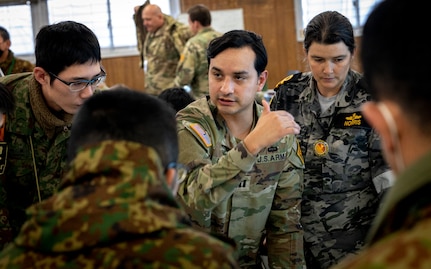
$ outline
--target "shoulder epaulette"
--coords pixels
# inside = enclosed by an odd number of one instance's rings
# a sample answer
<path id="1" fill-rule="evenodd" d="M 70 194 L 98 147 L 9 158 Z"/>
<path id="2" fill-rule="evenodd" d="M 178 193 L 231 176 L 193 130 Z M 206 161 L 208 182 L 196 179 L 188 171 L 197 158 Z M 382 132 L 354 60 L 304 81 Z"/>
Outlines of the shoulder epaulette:
<path id="1" fill-rule="evenodd" d="M 281 85 L 288 81 L 297 81 L 299 77 L 300 77 L 302 73 L 295 73 L 297 74 L 292 74 L 286 77 L 276 84 L 275 88 L 277 88 Z"/>
<path id="2" fill-rule="evenodd" d="M 193 130 L 198 136 L 205 145 L 207 147 L 208 147 L 212 146 L 211 139 L 206 131 L 197 123 L 193 123 L 189 125 L 192 131 Z"/>

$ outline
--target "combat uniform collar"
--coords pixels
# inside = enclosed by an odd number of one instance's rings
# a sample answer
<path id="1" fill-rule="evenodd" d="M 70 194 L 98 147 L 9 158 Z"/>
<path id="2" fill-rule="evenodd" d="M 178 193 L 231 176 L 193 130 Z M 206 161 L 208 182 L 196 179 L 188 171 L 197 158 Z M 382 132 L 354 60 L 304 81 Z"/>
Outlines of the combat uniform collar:
<path id="1" fill-rule="evenodd" d="M 54 115 L 52 111 L 48 107 L 43 95 L 41 86 L 33 76 L 29 84 L 29 89 L 30 103 L 34 114 L 36 119 L 43 129 L 48 138 L 52 138 L 57 133 L 63 131 L 69 131 L 72 121 L 73 115 L 69 114 L 65 112 L 61 112 L 58 116 Z"/>
<path id="2" fill-rule="evenodd" d="M 187 215 L 180 209 L 171 192 L 163 181 L 163 168 L 155 150 L 138 143 L 123 141 L 106 141 L 101 143 L 88 146 L 80 150 L 65 177 L 56 194 L 38 204 L 32 206 L 27 210 L 28 220 L 23 226 L 22 231 L 15 241 L 16 245 L 20 247 L 33 248 L 43 252 L 70 252 L 80 250 L 97 245 L 105 245 L 111 242 L 120 242 L 129 238 L 137 239 L 164 229 L 172 229 L 190 226 L 187 221 Z"/>

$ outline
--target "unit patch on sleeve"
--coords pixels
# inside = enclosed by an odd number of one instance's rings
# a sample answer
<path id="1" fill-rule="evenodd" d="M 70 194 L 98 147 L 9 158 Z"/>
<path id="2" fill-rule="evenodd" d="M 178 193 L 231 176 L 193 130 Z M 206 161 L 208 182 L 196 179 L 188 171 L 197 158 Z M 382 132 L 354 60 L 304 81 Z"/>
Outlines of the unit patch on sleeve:
<path id="1" fill-rule="evenodd" d="M 191 125 L 190 123 L 190 128 L 196 133 L 205 145 L 207 147 L 208 147 L 212 146 L 211 139 L 208 134 L 200 125 L 196 123 L 192 123 Z"/>

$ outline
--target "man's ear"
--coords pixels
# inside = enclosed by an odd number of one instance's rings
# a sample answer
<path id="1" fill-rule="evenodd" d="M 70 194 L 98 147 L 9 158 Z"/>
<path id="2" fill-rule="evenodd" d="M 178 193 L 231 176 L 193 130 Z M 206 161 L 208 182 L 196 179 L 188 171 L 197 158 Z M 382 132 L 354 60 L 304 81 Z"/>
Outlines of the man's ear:
<path id="1" fill-rule="evenodd" d="M 394 142 L 390 133 L 388 124 L 385 119 L 382 113 L 378 107 L 377 103 L 370 101 L 362 105 L 361 109 L 363 115 L 369 124 L 374 128 L 381 138 L 382 143 L 382 147 L 383 147 L 389 152 L 393 152 L 394 146 Z"/>
<path id="2" fill-rule="evenodd" d="M 44 85 L 50 83 L 50 77 L 49 75 L 43 68 L 39 67 L 35 67 L 33 71 L 34 76 L 37 81 L 42 85 Z"/>
<path id="3" fill-rule="evenodd" d="M 268 71 L 266 70 L 265 70 L 259 75 L 258 80 L 259 89 L 257 90 L 258 92 L 262 91 L 264 87 L 266 82 L 267 82 L 268 75 Z"/>
<path id="4" fill-rule="evenodd" d="M 165 171 L 165 176 L 166 182 L 168 186 L 171 190 L 174 196 L 176 196 L 178 189 L 178 187 L 177 172 L 175 168 L 168 168 L 166 172 Z"/>

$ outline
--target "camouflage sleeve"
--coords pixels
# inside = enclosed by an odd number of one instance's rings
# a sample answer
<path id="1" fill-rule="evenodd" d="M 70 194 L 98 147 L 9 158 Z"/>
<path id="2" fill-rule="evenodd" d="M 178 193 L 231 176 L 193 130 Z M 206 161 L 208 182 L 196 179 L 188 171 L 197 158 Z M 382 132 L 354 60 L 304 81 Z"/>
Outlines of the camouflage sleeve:
<path id="1" fill-rule="evenodd" d="M 174 45 L 175 49 L 177 50 L 178 54 L 181 54 L 182 53 L 184 48 L 187 41 L 192 35 L 191 31 L 190 31 L 189 27 L 186 26 L 181 24 L 177 24 L 176 26 L 176 30 L 172 32 L 172 38 Z"/>
<path id="2" fill-rule="evenodd" d="M 189 172 L 186 178 L 180 184 L 178 192 L 186 204 L 188 206 L 196 210 L 211 210 L 218 205 L 229 196 L 230 196 L 240 182 L 244 172 L 251 170 L 257 158 L 251 155 L 246 149 L 242 142 L 212 163 L 212 158 L 208 152 L 206 147 L 186 128 L 182 128 L 178 130 L 178 135 L 180 146 L 179 161 L 187 166 Z"/>
<path id="3" fill-rule="evenodd" d="M 381 147 L 381 142 L 380 138 L 377 133 L 373 130 L 369 136 L 370 154 L 370 158 L 369 163 L 370 161 L 371 172 L 373 183 L 377 192 L 381 197 L 388 188 L 392 186 L 394 181 L 395 177 L 392 171 L 387 164 L 384 159 Z"/>
<path id="4" fill-rule="evenodd" d="M 300 222 L 301 214 L 301 204 L 303 189 L 303 161 L 299 146 L 295 138 L 294 143 L 289 155 L 289 161 L 284 169 L 279 181 L 269 218 L 267 230 L 267 237 L 268 259 L 271 268 L 303 268 L 304 263 L 303 240 L 303 230 Z"/>
<path id="5" fill-rule="evenodd" d="M 186 85 L 190 85 L 193 79 L 195 73 L 197 62 L 196 64 L 197 54 L 197 49 L 193 48 L 193 44 L 190 43 L 186 43 L 186 45 L 181 55 L 180 60 L 178 64 L 176 73 L 177 73 L 174 83 L 175 86 L 181 87 Z"/>

